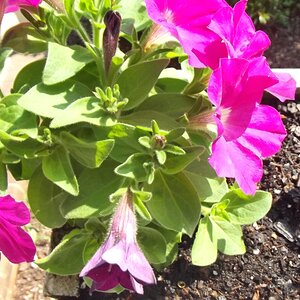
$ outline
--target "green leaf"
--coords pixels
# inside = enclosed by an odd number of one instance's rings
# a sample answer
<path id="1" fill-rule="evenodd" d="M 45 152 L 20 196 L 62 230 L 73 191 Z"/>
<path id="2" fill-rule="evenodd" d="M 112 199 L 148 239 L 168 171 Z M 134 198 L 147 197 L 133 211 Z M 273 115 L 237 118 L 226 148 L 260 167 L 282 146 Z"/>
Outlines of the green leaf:
<path id="1" fill-rule="evenodd" d="M 21 174 L 22 179 L 26 180 L 30 180 L 30 179 L 37 168 L 40 166 L 41 162 L 40 158 L 27 159 L 23 158 L 21 160 L 22 173 Z"/>
<path id="2" fill-rule="evenodd" d="M 38 266 L 49 273 L 53 273 L 59 275 L 72 275 L 80 273 L 80 272 L 84 266 L 84 262 L 82 256 L 83 251 L 87 241 L 91 238 L 90 234 L 87 234 L 84 230 L 75 229 L 63 237 L 63 239 L 46 258 L 40 259 L 35 262 Z"/>
<path id="3" fill-rule="evenodd" d="M 84 142 L 83 140 L 79 139 L 72 135 L 67 132 L 62 132 L 60 135 L 60 140 L 69 151 L 72 156 L 79 162 L 83 165 L 89 168 L 95 168 L 99 167 L 102 163 L 108 156 L 112 149 L 114 145 L 114 140 L 110 139 L 101 141 L 93 142 Z"/>
<path id="4" fill-rule="evenodd" d="M 164 113 L 148 110 L 149 111 L 140 111 L 134 112 L 128 115 L 122 116 L 119 118 L 119 122 L 126 123 L 136 126 L 142 126 L 149 127 L 151 123 L 152 120 L 156 120 L 160 127 L 160 130 L 166 130 L 166 131 L 181 127 L 183 126 L 172 118 L 164 114 Z"/>
<path id="5" fill-rule="evenodd" d="M 98 126 L 110 126 L 116 124 L 115 117 L 109 114 L 99 106 L 99 99 L 95 97 L 86 97 L 77 100 L 69 105 L 66 109 L 60 111 L 52 121 L 49 127 L 57 128 L 82 122 L 84 122 Z"/>
<path id="6" fill-rule="evenodd" d="M 166 261 L 162 264 L 155 264 L 155 269 L 160 270 L 161 270 L 167 266 L 174 262 L 177 257 L 178 253 L 178 245 L 181 241 L 182 234 L 177 232 L 160 227 L 153 224 L 150 225 L 154 227 L 154 228 L 158 230 L 163 236 L 167 244 L 166 251 Z"/>
<path id="7" fill-rule="evenodd" d="M 102 243 L 97 240 L 93 239 L 89 239 L 86 243 L 82 254 L 84 264 L 87 264 L 88 262 L 93 256 L 100 247 Z"/>
<path id="8" fill-rule="evenodd" d="M 44 39 L 42 35 L 41 36 L 37 30 L 29 23 L 21 23 L 9 29 L 5 34 L 2 40 L 2 46 L 11 48 L 15 51 L 21 53 L 38 53 L 43 52 L 47 50 L 47 44 Z"/>
<path id="9" fill-rule="evenodd" d="M 6 193 L 8 181 L 7 180 L 7 174 L 6 165 L 1 162 L 0 163 L 0 195 L 2 195 Z"/>
<path id="10" fill-rule="evenodd" d="M 166 260 L 166 242 L 163 235 L 157 230 L 154 229 L 149 227 L 139 227 L 138 232 L 138 241 L 139 245 L 141 248 L 147 259 L 151 264 L 160 264 L 165 262 Z"/>
<path id="11" fill-rule="evenodd" d="M 37 219 L 44 225 L 51 228 L 57 228 L 61 226 L 66 223 L 66 219 L 63 216 L 60 211 L 60 206 L 67 195 L 66 193 L 62 192 L 60 188 L 59 188 L 46 178 L 43 173 L 41 167 L 36 170 L 29 181 L 28 192 L 28 199 L 31 210 Z"/>
<path id="12" fill-rule="evenodd" d="M 215 262 L 217 258 L 217 244 L 213 242 L 213 236 L 212 238 L 213 231 L 212 224 L 209 217 L 203 217 L 200 221 L 195 239 L 192 248 L 191 257 L 192 255 L 192 264 L 200 266 L 206 266 L 211 264 Z"/>
<path id="13" fill-rule="evenodd" d="M 79 194 L 79 186 L 70 161 L 69 155 L 65 149 L 61 146 L 57 146 L 55 150 L 50 155 L 43 158 L 42 163 L 42 168 L 45 176 L 54 183 L 69 193 L 75 196 Z"/>
<path id="14" fill-rule="evenodd" d="M 184 89 L 188 82 L 185 80 L 177 78 L 165 77 L 163 78 L 159 78 L 155 86 L 155 90 L 159 93 L 181 93 Z"/>
<path id="15" fill-rule="evenodd" d="M 19 72 L 14 81 L 13 90 L 16 92 L 20 91 L 21 88 L 25 86 L 29 88 L 30 88 L 36 85 L 41 82 L 42 73 L 46 62 L 45 58 L 41 60 L 35 61 L 27 65 Z M 35 103 L 36 105 L 36 99 L 34 99 Z"/>
<path id="16" fill-rule="evenodd" d="M 240 225 L 233 224 L 222 218 L 217 216 L 210 216 L 210 220 L 212 224 L 212 234 L 213 242 L 216 243 L 219 251 L 227 255 L 235 255 L 244 254 L 246 251 L 245 245 L 242 239 L 242 230 Z"/>
<path id="17" fill-rule="evenodd" d="M 201 208 L 196 191 L 188 179 L 184 174 L 180 173 L 171 176 L 161 173 L 159 170 L 155 175 L 155 179 L 151 185 L 146 186 L 146 190 L 152 193 L 152 199 L 146 204 L 152 216 L 163 226 L 168 229 L 180 232 L 186 233 L 191 237 L 199 221 Z"/>
<path id="18" fill-rule="evenodd" d="M 152 194 L 144 191 L 138 191 L 131 189 L 131 190 L 133 194 L 133 198 L 136 212 L 145 220 L 149 222 L 150 221 L 152 220 L 152 217 L 145 204 L 143 203 L 150 200 L 152 196 Z"/>
<path id="19" fill-rule="evenodd" d="M 107 137 L 115 140 L 115 145 L 110 154 L 110 157 L 119 162 L 123 162 L 131 155 L 135 153 L 144 152 L 144 147 L 142 147 L 138 141 L 140 137 L 145 134 L 134 127 L 126 124 L 117 124 L 113 126 L 105 128 L 95 128 L 95 133 L 96 137 L 100 139 L 104 139 Z"/>
<path id="20" fill-rule="evenodd" d="M 174 129 L 169 132 L 165 135 L 165 137 L 169 143 L 170 142 L 173 141 L 181 137 L 185 132 L 185 128 L 177 128 L 175 129 Z"/>
<path id="21" fill-rule="evenodd" d="M 210 155 L 207 150 L 204 150 L 203 154 L 201 155 L 200 160 L 196 160 L 191 163 L 187 168 L 189 171 L 195 174 L 197 174 L 204 177 L 213 179 L 217 178 L 216 172 L 214 170 L 210 165 L 208 161 L 208 159 Z"/>
<path id="22" fill-rule="evenodd" d="M 61 210 L 64 216 L 68 219 L 82 219 L 100 215 L 105 216 L 111 214 L 115 205 L 110 200 L 110 195 L 120 188 L 122 186 L 124 179 L 113 172 L 116 165 L 114 161 L 106 160 L 98 169 L 86 169 L 79 175 L 78 180 L 80 188 L 80 194 L 76 197 L 69 196 L 64 202 L 61 207 Z"/>
<path id="23" fill-rule="evenodd" d="M 30 138 L 16 137 L 6 133 L 6 132 L 0 130 L 0 140 L 3 145 L 10 151 L 15 154 L 21 157 L 28 158 L 33 158 L 38 157 L 40 152 L 46 149 L 45 145 L 35 140 Z"/>
<path id="24" fill-rule="evenodd" d="M 244 194 L 240 188 L 235 190 L 231 191 L 224 196 L 222 201 L 229 200 L 229 203 L 226 208 L 226 211 L 232 223 L 244 225 L 253 223 L 265 216 L 270 209 L 272 204 L 272 196 L 269 192 L 257 191 L 254 196 L 249 196 Z"/>
<path id="25" fill-rule="evenodd" d="M 143 154 L 137 153 L 139 154 L 134 154 L 129 157 L 124 163 L 118 166 L 115 170 L 116 174 L 136 180 L 138 182 L 143 182 L 147 180 L 148 176 L 147 170 L 143 167 L 144 163 L 147 162 L 151 161 L 151 157 L 149 155 Z"/>
<path id="26" fill-rule="evenodd" d="M 42 83 L 39 84 L 30 89 L 30 90 L 19 99 L 18 104 L 25 109 L 43 117 L 53 118 L 62 111 L 70 104 L 80 98 L 92 95 L 92 92 L 85 86 L 79 83 L 71 80 L 54 86 L 47 86 Z"/>
<path id="27" fill-rule="evenodd" d="M 193 106 L 195 102 L 195 99 L 186 95 L 173 93 L 165 93 L 163 94 L 158 94 L 150 97 L 145 100 L 141 105 L 136 108 L 136 111 L 155 111 L 160 113 L 162 112 L 168 116 L 172 118 L 176 119 L 189 111 Z"/>
<path id="28" fill-rule="evenodd" d="M 79 46 L 75 46 L 71 48 L 67 47 L 52 42 L 49 43 L 47 59 L 42 79 L 44 84 L 49 85 L 53 85 L 64 81 L 72 77 L 82 69 L 89 63 L 93 61 L 93 58 L 90 52 L 85 48 Z M 61 62 L 63 58 L 63 63 Z"/>
<path id="29" fill-rule="evenodd" d="M 25 134 L 32 138 L 36 138 L 38 132 L 37 127 L 37 123 L 35 115 L 25 110 L 17 104 L 18 99 L 22 96 L 19 94 L 11 94 L 1 99 L 0 106 L 0 129 L 12 135 Z"/>
<path id="30" fill-rule="evenodd" d="M 164 173 L 169 174 L 174 174 L 178 173 L 183 170 L 193 161 L 203 153 L 204 149 L 204 147 L 200 146 L 193 146 L 195 147 L 184 148 L 186 154 L 182 155 L 168 155 L 168 157 L 162 169 Z"/>
<path id="31" fill-rule="evenodd" d="M 198 164 L 200 170 L 202 159 L 199 164 L 198 160 L 193 162 L 184 170 L 184 173 L 190 180 L 194 186 L 197 191 L 200 200 L 206 203 L 212 203 L 219 202 L 222 198 L 228 191 L 228 186 L 225 178 L 207 178 L 202 175 L 198 174 L 198 171 L 196 167 Z"/>
<path id="32" fill-rule="evenodd" d="M 127 19 L 131 19 L 134 20 L 134 24 L 137 31 L 141 31 L 141 30 L 145 29 L 146 26 L 151 23 L 148 16 L 146 9 L 145 4 L 143 0 L 120 0 L 118 4 L 121 6 L 118 9 L 122 17 L 124 23 Z"/>
<path id="33" fill-rule="evenodd" d="M 170 60 L 164 59 L 157 59 L 159 60 L 148 61 L 136 64 L 128 68 L 122 72 L 116 83 L 119 85 L 121 94 L 124 98 L 128 98 L 129 100 L 128 104 L 126 105 L 125 110 L 129 110 L 139 105 L 147 96 L 153 87 L 159 76 L 161 72 L 168 64 Z"/>
<path id="34" fill-rule="evenodd" d="M 9 48 L 1 47 L 0 50 L 0 72 L 1 72 L 4 66 L 5 62 L 7 58 L 8 57 L 12 54 L 13 50 Z"/>
<path id="35" fill-rule="evenodd" d="M 166 161 L 167 157 L 166 153 L 162 150 L 155 150 L 155 154 L 157 159 L 159 163 L 159 164 L 163 165 Z"/>

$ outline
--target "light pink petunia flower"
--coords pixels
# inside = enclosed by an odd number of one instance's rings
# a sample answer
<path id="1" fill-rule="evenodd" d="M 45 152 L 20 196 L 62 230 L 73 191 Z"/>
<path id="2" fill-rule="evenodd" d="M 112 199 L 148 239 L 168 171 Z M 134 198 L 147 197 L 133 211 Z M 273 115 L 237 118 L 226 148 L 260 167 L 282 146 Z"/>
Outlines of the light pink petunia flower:
<path id="1" fill-rule="evenodd" d="M 129 191 L 123 195 L 118 205 L 113 217 L 111 227 L 107 239 L 83 269 L 79 276 L 87 276 L 93 280 L 91 291 L 97 290 L 102 291 L 107 291 L 114 288 L 119 285 L 127 289 L 143 294 L 143 284 L 156 284 L 155 275 L 150 265 L 138 245 L 136 239 L 137 228 L 132 199 L 132 193 Z"/>
<path id="2" fill-rule="evenodd" d="M 16 202 L 11 196 L 7 195 L 8 196 L 0 197 L 0 251 L 13 263 L 30 262 L 34 260 L 34 256 L 36 252 L 35 246 L 29 234 L 20 227 L 27 224 L 30 222 L 30 213 L 28 209 L 23 202 Z"/>

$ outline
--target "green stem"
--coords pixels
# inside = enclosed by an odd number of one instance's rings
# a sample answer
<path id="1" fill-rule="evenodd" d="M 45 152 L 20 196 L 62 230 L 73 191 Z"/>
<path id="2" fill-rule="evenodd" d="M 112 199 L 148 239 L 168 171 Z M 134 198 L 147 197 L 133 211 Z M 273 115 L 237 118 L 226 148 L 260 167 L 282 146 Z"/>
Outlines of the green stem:
<path id="1" fill-rule="evenodd" d="M 105 72 L 103 61 L 103 57 L 101 49 L 95 48 L 92 47 L 89 43 L 85 43 L 86 48 L 90 51 L 93 56 L 98 70 L 99 76 L 100 87 L 103 89 L 107 87 L 107 81 L 106 77 Z"/>

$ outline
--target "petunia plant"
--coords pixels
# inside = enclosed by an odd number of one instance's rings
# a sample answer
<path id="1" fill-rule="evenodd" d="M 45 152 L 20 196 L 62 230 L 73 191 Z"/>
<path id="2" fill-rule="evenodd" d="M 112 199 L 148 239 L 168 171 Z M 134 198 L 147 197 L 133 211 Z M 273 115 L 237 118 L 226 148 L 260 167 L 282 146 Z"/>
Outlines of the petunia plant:
<path id="1" fill-rule="evenodd" d="M 56 229 L 68 223 L 73 228 L 52 251 L 47 257 L 36 260 L 37 265 L 48 272 L 60 275 L 79 274 L 92 291 L 119 292 L 126 289 L 142 294 L 144 285 L 157 283 L 153 269 L 159 270 L 175 261 L 183 234 L 194 238 L 192 249 L 192 264 L 200 266 L 207 266 L 216 260 L 218 251 L 228 255 L 244 254 L 246 250 L 242 237 L 242 225 L 253 223 L 263 217 L 272 206 L 271 194 L 256 189 L 263 173 L 263 159 L 279 151 L 286 132 L 279 114 L 274 108 L 261 104 L 263 94 L 268 91 L 282 101 L 294 99 L 296 84 L 289 74 L 277 74 L 271 70 L 263 53 L 270 45 L 270 40 L 264 32 L 256 30 L 246 11 L 247 0 L 240 0 L 233 8 L 224 0 L 87 0 L 9 1 L 1 3 L 1 15 L 19 9 L 28 21 L 10 29 L 3 37 L 0 53 L 0 67 L 13 51 L 25 53 L 43 53 L 45 57 L 25 66 L 16 77 L 9 95 L 2 94 L 0 112 L 0 188 L 3 195 L 7 194 L 7 171 L 17 180 L 28 180 L 28 202 L 33 215 L 45 226 Z M 21 221 L 2 216 L 0 198 L 0 229 L 16 232 L 15 227 L 27 223 L 27 216 Z M 23 252 L 26 261 L 34 254 L 29 241 Z M 10 257 L 0 240 L 0 250 Z M 3 205 L 12 199 L 5 195 Z M 10 238 L 18 241 L 19 237 L 13 233 Z M 10 210 L 19 209 L 16 205 L 10 204 Z"/>

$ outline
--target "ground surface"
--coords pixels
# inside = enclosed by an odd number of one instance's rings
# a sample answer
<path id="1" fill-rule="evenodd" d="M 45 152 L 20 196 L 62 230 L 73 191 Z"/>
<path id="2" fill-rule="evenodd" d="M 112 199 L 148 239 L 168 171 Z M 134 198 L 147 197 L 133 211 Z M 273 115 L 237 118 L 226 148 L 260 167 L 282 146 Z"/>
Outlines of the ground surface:
<path id="1" fill-rule="evenodd" d="M 265 174 L 260 187 L 273 193 L 274 203 L 269 215 L 256 224 L 244 227 L 244 237 L 248 252 L 242 256 L 231 257 L 220 255 L 218 261 L 209 267 L 203 268 L 192 266 L 190 262 L 190 250 L 191 240 L 187 239 L 181 244 L 179 258 L 173 265 L 157 275 L 158 283 L 156 287 L 146 287 L 144 296 L 135 296 L 128 293 L 116 296 L 95 293 L 93 299 L 156 299 L 216 299 L 221 300 L 230 299 L 250 299 L 254 300 L 265 299 L 271 300 L 288 299 L 295 300 L 300 299 L 300 176 L 300 102 L 290 103 L 278 106 L 289 134 L 284 143 L 282 151 L 272 158 L 265 161 Z M 272 28 L 267 30 L 271 33 L 272 47 L 267 54 L 272 67 L 300 68 L 300 18 L 293 21 L 288 28 Z M 42 287 L 45 275 L 33 265 L 20 265 L 14 297 L 15 300 L 50 299 L 42 295 Z M 44 257 L 48 251 L 49 241 L 49 232 L 35 222 L 31 225 L 37 233 L 37 241 L 38 257 Z M 80 299 L 91 299 L 83 291 Z"/>

